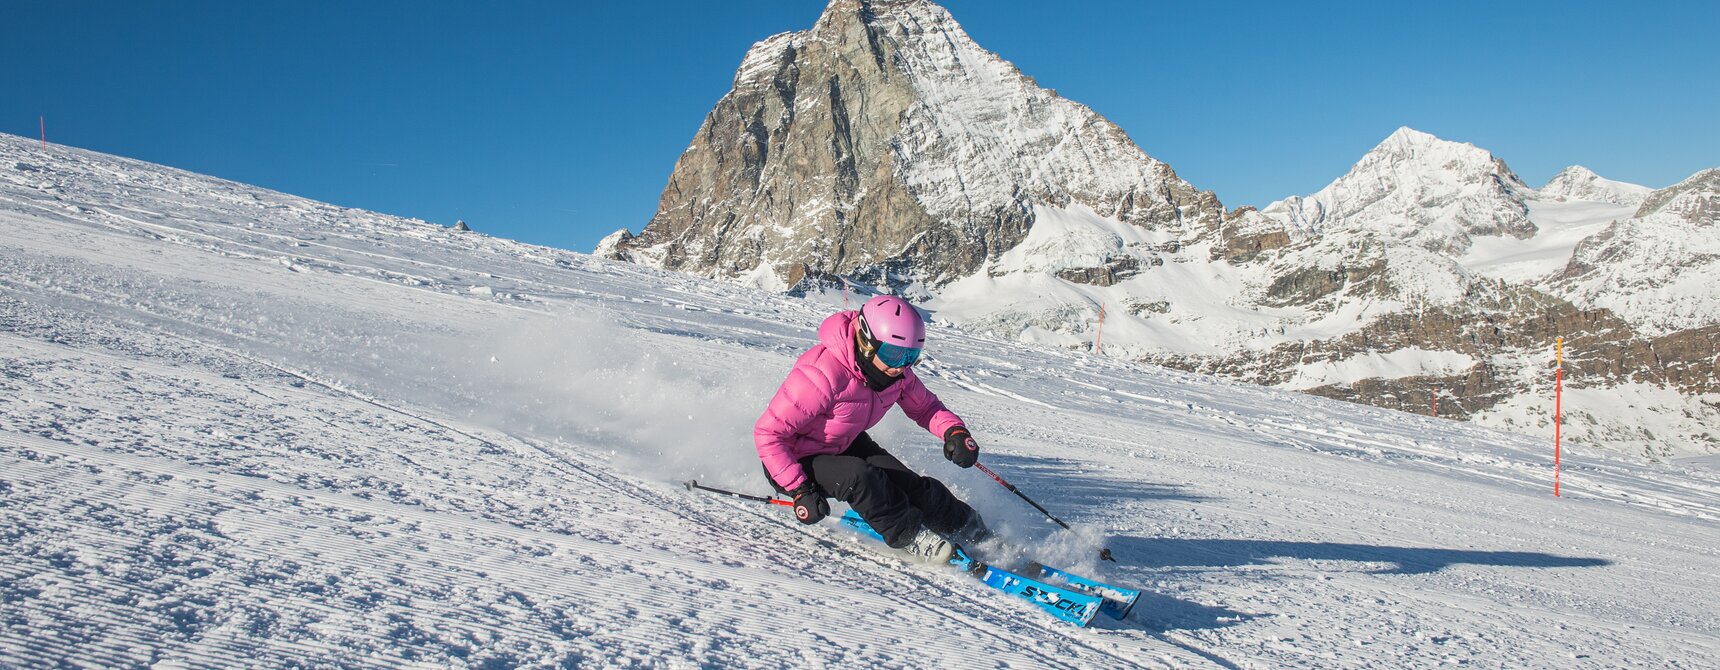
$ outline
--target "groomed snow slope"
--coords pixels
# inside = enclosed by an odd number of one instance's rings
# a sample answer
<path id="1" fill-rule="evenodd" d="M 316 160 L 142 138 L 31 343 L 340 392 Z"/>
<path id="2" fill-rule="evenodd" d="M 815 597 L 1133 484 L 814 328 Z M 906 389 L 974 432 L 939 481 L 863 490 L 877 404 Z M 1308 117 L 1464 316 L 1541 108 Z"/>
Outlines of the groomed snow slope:
<path id="1" fill-rule="evenodd" d="M 1008 537 L 1045 543 L 1043 558 L 1149 591 L 1130 619 L 1077 630 L 944 571 L 912 567 L 831 527 L 801 528 L 777 510 L 683 491 L 683 479 L 762 492 L 750 424 L 830 306 L 314 202 L 127 160 L 0 136 L 0 650 L 2 667 L 1319 667 L 1707 667 L 1720 653 L 1711 595 L 1720 591 L 1720 475 L 1712 461 L 1650 467 L 1606 454 L 1566 451 L 1562 499 L 1551 496 L 1551 446 L 1544 440 L 934 328 L 925 380 L 981 437 L 987 463 L 1080 530 L 1064 534 L 980 474 L 945 464 L 932 441 L 898 413 L 876 431 L 881 443 L 974 502 Z M 1097 564 L 1090 543 L 1108 544 L 1120 562 Z"/>

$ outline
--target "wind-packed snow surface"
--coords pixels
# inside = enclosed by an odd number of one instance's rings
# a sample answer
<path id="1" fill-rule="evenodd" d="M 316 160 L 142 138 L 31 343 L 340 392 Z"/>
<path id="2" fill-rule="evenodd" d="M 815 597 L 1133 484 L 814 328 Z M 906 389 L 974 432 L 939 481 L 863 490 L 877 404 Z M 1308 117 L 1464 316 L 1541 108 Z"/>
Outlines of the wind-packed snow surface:
<path id="1" fill-rule="evenodd" d="M 1037 545 L 1041 559 L 1148 591 L 1129 619 L 1075 629 L 951 573 L 913 566 L 828 524 L 801 528 L 777 508 L 684 491 L 683 479 L 760 493 L 766 490 L 750 440 L 752 421 L 839 296 L 812 302 L 320 203 L 142 163 L 0 136 L 0 654 L 3 667 L 1291 667 L 1711 667 L 1720 650 L 1712 597 L 1720 588 L 1720 463 L 1645 465 L 1605 453 L 1566 450 L 1559 499 L 1552 496 L 1552 441 L 935 328 L 922 376 L 981 438 L 984 462 L 1077 528 L 1064 533 L 979 473 L 944 463 L 934 440 L 898 414 L 873 433 L 912 466 L 946 481 L 1012 540 Z M 1119 561 L 1099 564 L 1092 547 L 1103 544 Z"/>

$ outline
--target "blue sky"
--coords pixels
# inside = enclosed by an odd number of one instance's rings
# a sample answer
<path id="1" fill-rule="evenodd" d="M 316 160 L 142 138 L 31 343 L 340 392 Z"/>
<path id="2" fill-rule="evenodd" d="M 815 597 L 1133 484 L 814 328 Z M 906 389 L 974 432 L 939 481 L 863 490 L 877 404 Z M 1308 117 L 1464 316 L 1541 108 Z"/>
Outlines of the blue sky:
<path id="1" fill-rule="evenodd" d="M 775 33 L 809 28 L 826 4 L 823 0 L 723 2 L 124 2 L 7 0 L 0 54 L 0 131 L 34 137 L 44 115 L 50 141 L 147 160 L 330 202 L 449 224 L 460 218 L 493 235 L 582 251 L 616 228 L 640 229 L 653 213 L 670 171 L 752 43 Z M 1403 125 L 1491 150 L 1534 186 L 1567 165 L 1582 164 L 1606 177 L 1660 188 L 1720 162 L 1720 53 L 1711 34 L 1720 19 L 1717 2 L 1192 2 L 949 0 L 942 3 L 981 45 L 1015 63 L 1025 74 L 1119 123 L 1144 150 L 1232 207 L 1314 192 L 1340 175 L 1372 146 Z"/>

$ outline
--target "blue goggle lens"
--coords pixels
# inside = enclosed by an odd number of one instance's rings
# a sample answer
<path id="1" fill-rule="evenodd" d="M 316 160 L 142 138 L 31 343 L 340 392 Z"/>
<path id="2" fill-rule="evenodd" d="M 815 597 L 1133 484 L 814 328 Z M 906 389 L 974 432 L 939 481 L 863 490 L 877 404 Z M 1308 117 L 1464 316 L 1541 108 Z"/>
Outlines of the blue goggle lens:
<path id="1" fill-rule="evenodd" d="M 879 343 L 877 350 L 877 356 L 880 361 L 892 368 L 904 368 L 915 364 L 919 358 L 923 350 L 919 348 L 905 347 L 888 343 Z"/>

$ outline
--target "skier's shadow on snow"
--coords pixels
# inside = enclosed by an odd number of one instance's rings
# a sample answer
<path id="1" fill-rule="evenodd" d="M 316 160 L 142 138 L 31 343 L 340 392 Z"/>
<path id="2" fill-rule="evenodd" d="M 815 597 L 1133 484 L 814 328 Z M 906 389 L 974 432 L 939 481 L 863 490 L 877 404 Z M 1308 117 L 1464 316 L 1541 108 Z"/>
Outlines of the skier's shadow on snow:
<path id="1" fill-rule="evenodd" d="M 1153 633 L 1162 633 L 1173 630 L 1198 630 L 1223 628 L 1238 625 L 1250 620 L 1272 615 L 1253 613 L 1247 613 L 1218 606 L 1201 604 L 1150 591 L 1144 590 L 1126 619 L 1119 621 L 1109 619 L 1103 616 L 1095 617 L 1093 623 L 1094 627 L 1117 629 L 1138 629 Z"/>
<path id="2" fill-rule="evenodd" d="M 1121 536 L 1111 538 L 1113 551 L 1128 565 L 1149 568 L 1213 568 L 1274 564 L 1283 559 L 1359 563 L 1368 567 L 1360 570 L 1371 574 L 1394 575 L 1429 574 L 1460 564 L 1509 567 L 1550 568 L 1600 567 L 1612 564 L 1608 559 L 1564 556 L 1537 552 L 1469 550 L 1383 546 L 1341 543 L 1226 539 L 1144 538 Z"/>
<path id="3" fill-rule="evenodd" d="M 1143 575 L 1197 569 L 1270 565 L 1296 559 L 1360 564 L 1356 567 L 1321 566 L 1333 572 L 1350 570 L 1382 575 L 1410 575 L 1434 573 L 1458 564 L 1534 568 L 1579 568 L 1608 566 L 1613 562 L 1599 558 L 1561 556 L 1538 552 L 1469 550 L 1384 546 L 1342 543 L 1225 539 L 1156 538 L 1113 536 L 1105 541 L 1119 561 L 1118 570 Z M 1004 475 L 1026 490 L 1052 492 L 1051 499 L 1042 501 L 1061 511 L 1114 503 L 1118 499 L 1200 501 L 1211 498 L 1189 493 L 1181 485 L 1123 482 L 1087 475 L 1075 461 L 990 455 L 987 462 L 1003 464 L 998 470 L 1019 472 L 1019 476 Z M 1224 628 L 1271 614 L 1249 613 L 1187 601 L 1154 592 L 1147 586 L 1127 620 L 1098 624 L 1110 627 L 1137 627 L 1152 632 Z"/>
<path id="4" fill-rule="evenodd" d="M 1461 564 L 1529 568 L 1584 568 L 1610 565 L 1613 561 L 1597 558 L 1573 557 L 1534 552 L 1461 550 L 1380 546 L 1341 543 L 1204 539 L 1151 538 L 1112 536 L 1108 543 L 1125 569 L 1150 570 L 1162 574 L 1180 569 L 1203 569 L 1275 564 L 1287 559 L 1360 563 L 1359 571 L 1378 575 L 1405 575 L 1428 574 Z M 1270 614 L 1248 613 L 1195 603 L 1153 593 L 1148 586 L 1127 620 L 1109 624 L 1116 627 L 1137 626 L 1150 632 L 1221 628 L 1235 625 Z M 1334 565 L 1330 571 L 1341 571 L 1346 568 Z"/>
<path id="5" fill-rule="evenodd" d="M 1026 494 L 1060 514 L 1071 514 L 1084 507 L 1095 507 L 1115 504 L 1119 500 L 1161 500 L 1195 502 L 1212 501 L 1211 497 L 1190 493 L 1184 485 L 1122 480 L 1104 477 L 1102 471 L 1095 472 L 1089 463 L 1068 459 L 987 454 L 983 461 L 989 466 L 995 466 L 998 474 L 1017 486 Z M 996 491 L 998 487 L 976 471 L 974 481 L 982 483 L 980 490 Z M 1000 498 L 1014 499 L 1009 493 L 1002 493 Z"/>

